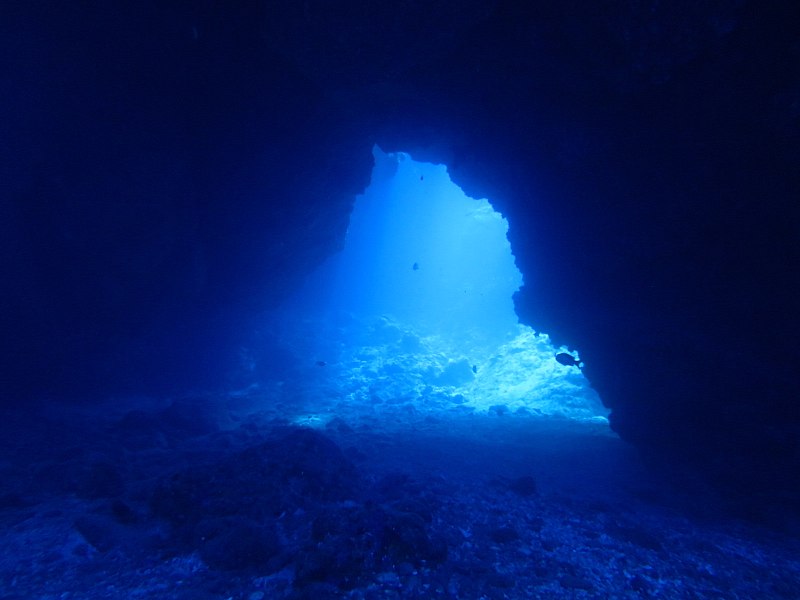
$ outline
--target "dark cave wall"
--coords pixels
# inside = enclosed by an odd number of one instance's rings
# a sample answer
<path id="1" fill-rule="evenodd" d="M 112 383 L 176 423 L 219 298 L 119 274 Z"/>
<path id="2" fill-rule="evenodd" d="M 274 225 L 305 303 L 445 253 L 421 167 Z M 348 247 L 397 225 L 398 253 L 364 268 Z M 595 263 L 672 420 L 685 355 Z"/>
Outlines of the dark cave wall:
<path id="1" fill-rule="evenodd" d="M 4 401 L 50 396 L 90 400 L 100 394 L 134 392 L 165 393 L 219 386 L 236 363 L 242 334 L 253 315 L 279 300 L 304 274 L 340 244 L 353 196 L 368 184 L 371 156 L 360 145 L 320 120 L 317 108 L 322 92 L 263 41 L 264 7 L 237 12 L 200 2 L 176 4 L 119 2 L 97 6 L 37 2 L 3 6 L 4 72 L 9 83 L 3 105 L 3 268 L 2 353 Z"/>
<path id="2" fill-rule="evenodd" d="M 412 113 L 423 122 L 385 133 L 387 148 L 411 149 L 447 163 L 456 182 L 473 196 L 488 197 L 510 219 L 512 244 L 527 284 L 517 298 L 517 311 L 524 321 L 581 351 L 586 373 L 613 411 L 612 426 L 656 460 L 681 460 L 699 467 L 726 487 L 791 487 L 798 459 L 797 359 L 798 219 L 798 127 L 796 105 L 800 46 L 781 25 L 791 15 L 776 5 L 737 6 L 735 28 L 717 5 L 693 5 L 687 13 L 616 14 L 617 31 L 633 21 L 650 32 L 615 54 L 621 43 L 609 21 L 575 23 L 566 12 L 531 14 L 521 11 L 498 12 L 467 38 L 453 62 L 443 61 L 412 76 L 420 88 Z"/>
<path id="3" fill-rule="evenodd" d="M 790 29 L 791 3 L 683 2 L 664 4 L 604 2 L 589 15 L 580 3 L 544 3 L 524 9 L 512 3 L 407 3 L 401 19 L 393 7 L 267 2 L 236 7 L 188 1 L 171 5 L 119 2 L 110 7 L 33 3 L 3 6 L 2 39 L 7 89 L 2 126 L 3 339 L 4 402 L 52 394 L 84 398 L 123 392 L 170 392 L 223 385 L 253 320 L 342 242 L 352 198 L 368 184 L 371 144 L 447 164 L 455 181 L 470 195 L 489 198 L 509 219 L 511 242 L 527 283 L 516 299 L 518 315 L 534 327 L 581 351 L 587 375 L 613 410 L 613 427 L 652 457 L 696 465 L 727 485 L 794 487 L 787 474 L 798 461 L 797 350 L 798 120 L 800 47 Z"/>

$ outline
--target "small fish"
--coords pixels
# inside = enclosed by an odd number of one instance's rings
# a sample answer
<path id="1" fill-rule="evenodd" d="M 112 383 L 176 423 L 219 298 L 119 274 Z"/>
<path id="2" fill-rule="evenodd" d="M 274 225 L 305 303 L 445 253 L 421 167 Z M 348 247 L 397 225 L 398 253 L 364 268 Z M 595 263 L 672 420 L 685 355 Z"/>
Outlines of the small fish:
<path id="1" fill-rule="evenodd" d="M 555 355 L 556 361 L 565 366 L 578 366 L 579 368 L 583 361 L 574 357 L 570 354 L 561 352 Z"/>
<path id="2" fill-rule="evenodd" d="M 415 262 L 414 264 L 413 262 L 412 269 L 415 271 L 419 270 L 419 266 L 417 262 Z"/>
<path id="3" fill-rule="evenodd" d="M 324 367 L 328 364 L 324 361 L 320 360 L 315 362 L 316 366 L 320 367 Z"/>
<path id="4" fill-rule="evenodd" d="M 477 375 L 478 369 L 477 365 L 472 365 L 472 372 Z"/>

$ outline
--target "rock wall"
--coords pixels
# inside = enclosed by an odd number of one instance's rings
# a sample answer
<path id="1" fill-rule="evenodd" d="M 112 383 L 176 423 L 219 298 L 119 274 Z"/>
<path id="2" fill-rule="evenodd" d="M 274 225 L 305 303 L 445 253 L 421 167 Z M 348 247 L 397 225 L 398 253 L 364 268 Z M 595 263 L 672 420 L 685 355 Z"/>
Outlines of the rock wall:
<path id="1" fill-rule="evenodd" d="M 38 2 L 3 7 L 1 48 L 5 82 L 2 161 L 3 377 L 6 402 L 49 394 L 81 397 L 126 391 L 161 391 L 220 385 L 251 318 L 279 299 L 342 241 L 352 198 L 369 182 L 371 144 L 448 164 L 452 178 L 470 195 L 490 198 L 509 220 L 512 245 L 527 284 L 515 300 L 521 319 L 582 352 L 587 374 L 611 409 L 614 428 L 656 460 L 695 466 L 730 488 L 797 489 L 790 475 L 798 465 L 798 246 L 800 50 L 790 28 L 791 2 L 598 3 L 554 2 L 523 8 L 514 3 L 380 3 L 262 2 L 243 9 L 190 0 L 170 9 L 157 2 L 118 2 L 112 9 Z"/>

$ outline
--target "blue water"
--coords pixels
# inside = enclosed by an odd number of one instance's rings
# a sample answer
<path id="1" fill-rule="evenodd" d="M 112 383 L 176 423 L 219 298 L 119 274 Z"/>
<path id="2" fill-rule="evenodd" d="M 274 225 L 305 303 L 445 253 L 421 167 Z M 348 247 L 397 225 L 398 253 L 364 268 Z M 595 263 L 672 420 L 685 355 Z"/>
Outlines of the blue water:
<path id="1" fill-rule="evenodd" d="M 457 341 L 465 334 L 475 334 L 495 342 L 502 341 L 514 334 L 517 321 L 512 302 L 513 293 L 522 285 L 522 276 L 516 267 L 506 235 L 508 223 L 485 199 L 470 199 L 449 179 L 446 166 L 418 162 L 403 154 L 386 155 L 377 146 L 373 152 L 375 163 L 371 182 L 364 194 L 356 199 L 343 251 L 328 264 L 330 284 L 312 294 L 324 305 L 367 315 L 389 314 L 425 333 L 445 334 Z"/>
<path id="2" fill-rule="evenodd" d="M 374 147 L 375 166 L 369 188 L 356 200 L 343 250 L 314 273 L 280 313 L 271 316 L 261 339 L 270 346 L 280 341 L 298 351 L 297 363 L 326 363 L 319 376 L 347 382 L 349 403 L 371 405 L 374 395 L 404 397 L 419 410 L 451 407 L 482 412 L 493 410 L 604 420 L 608 413 L 578 367 L 561 366 L 553 357 L 567 347 L 555 348 L 547 335 L 519 323 L 511 299 L 522 283 L 507 236 L 508 224 L 486 199 L 469 198 L 450 180 L 446 166 L 415 161 L 405 153 L 387 154 Z M 262 361 L 258 343 L 251 348 L 252 368 Z"/>

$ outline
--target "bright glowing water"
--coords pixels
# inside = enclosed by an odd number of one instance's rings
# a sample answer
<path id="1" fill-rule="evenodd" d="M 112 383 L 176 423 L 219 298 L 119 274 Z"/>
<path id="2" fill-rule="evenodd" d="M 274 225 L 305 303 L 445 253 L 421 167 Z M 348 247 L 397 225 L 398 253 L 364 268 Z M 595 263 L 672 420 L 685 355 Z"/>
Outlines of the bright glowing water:
<path id="1" fill-rule="evenodd" d="M 315 274 L 292 304 L 296 315 L 289 343 L 300 359 L 317 367 L 313 379 L 351 406 L 410 405 L 416 410 L 436 411 L 449 410 L 508 413 L 519 411 L 581 419 L 602 419 L 608 414 L 578 368 L 560 365 L 553 356 L 562 349 L 553 348 L 548 337 L 518 323 L 511 296 L 523 284 L 507 238 L 508 222 L 484 199 L 469 199 L 449 178 L 446 166 L 416 162 L 405 154 L 386 154 L 375 147 L 375 166 L 370 187 L 355 202 L 344 249 Z"/>
<path id="2" fill-rule="evenodd" d="M 492 343 L 502 342 L 514 334 L 517 322 L 511 297 L 522 283 L 522 276 L 516 268 L 506 234 L 509 225 L 486 201 L 468 198 L 450 180 L 445 166 L 415 162 L 406 154 L 387 155 L 375 148 L 376 164 L 371 185 L 357 201 L 352 214 L 345 247 L 339 258 L 331 299 L 358 314 L 388 314 L 424 333 L 444 335 L 455 341 L 476 336 Z"/>

